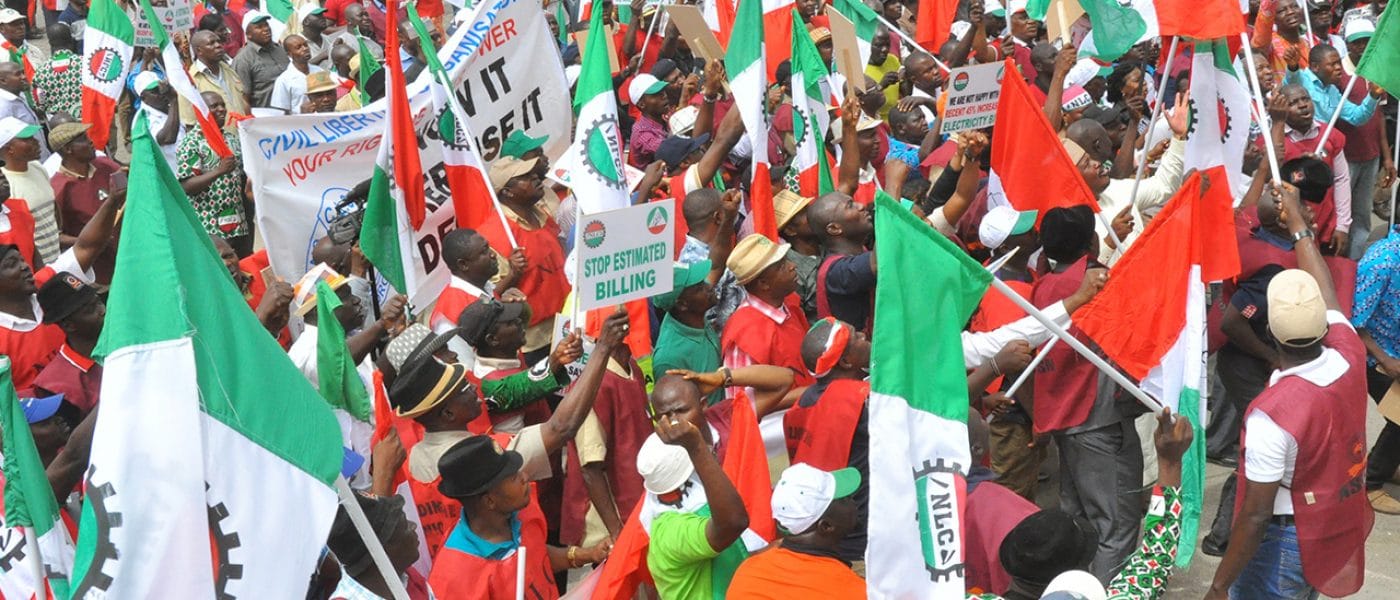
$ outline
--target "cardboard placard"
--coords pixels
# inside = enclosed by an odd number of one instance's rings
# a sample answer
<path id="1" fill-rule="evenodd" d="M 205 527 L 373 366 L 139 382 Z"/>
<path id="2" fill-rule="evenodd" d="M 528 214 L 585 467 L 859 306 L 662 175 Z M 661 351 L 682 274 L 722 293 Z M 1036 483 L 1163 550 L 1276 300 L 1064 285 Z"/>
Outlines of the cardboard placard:
<path id="1" fill-rule="evenodd" d="M 615 39 L 615 30 L 613 26 L 604 26 L 604 35 L 609 57 L 610 70 L 611 74 L 615 76 L 621 72 L 621 66 Z M 585 29 L 571 34 L 578 47 L 580 57 L 584 57 L 589 32 Z"/>
<path id="2" fill-rule="evenodd" d="M 861 61 L 857 35 L 853 23 L 833 7 L 828 5 L 827 12 L 834 50 L 833 56 L 838 70 L 852 89 L 859 89 L 864 87 L 864 66 Z"/>
<path id="3" fill-rule="evenodd" d="M 195 24 L 192 1 L 188 0 L 153 0 L 152 5 L 155 12 L 168 32 L 172 35 L 183 32 L 187 33 L 193 29 Z M 144 12 L 136 9 L 131 16 L 131 20 L 135 28 L 134 46 L 156 46 L 155 36 L 150 24 L 146 20 Z"/>
<path id="4" fill-rule="evenodd" d="M 1005 62 L 999 62 L 957 68 L 949 73 L 950 82 L 946 95 L 946 101 L 940 133 L 945 134 L 991 126 L 995 119 L 1002 79 L 1005 74 Z"/>
<path id="5" fill-rule="evenodd" d="M 708 62 L 712 60 L 723 60 L 725 51 L 705 21 L 703 16 L 697 6 L 673 4 L 665 8 L 681 35 L 695 54 Z"/>
<path id="6" fill-rule="evenodd" d="M 1085 12 L 1078 0 L 1052 0 L 1054 4 L 1046 14 L 1046 25 L 1049 41 L 1061 40 L 1068 44 L 1071 39 L 1071 30 L 1074 24 Z"/>

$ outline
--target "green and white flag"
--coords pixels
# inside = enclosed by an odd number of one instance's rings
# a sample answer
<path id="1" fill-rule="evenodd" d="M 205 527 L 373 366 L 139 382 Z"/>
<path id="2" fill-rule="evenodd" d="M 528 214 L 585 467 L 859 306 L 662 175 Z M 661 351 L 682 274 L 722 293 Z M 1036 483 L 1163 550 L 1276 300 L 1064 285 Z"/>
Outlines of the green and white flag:
<path id="1" fill-rule="evenodd" d="M 830 116 L 824 100 L 827 96 L 821 84 L 830 75 L 822 63 L 819 52 L 806 31 L 799 27 L 793 28 L 792 41 L 791 86 L 793 101 L 794 117 L 793 122 L 796 151 L 791 165 L 797 173 L 800 193 L 804 196 L 813 197 L 833 191 L 834 187 L 825 148 L 825 139 L 829 126 Z M 794 23 L 801 22 L 798 13 L 794 9 L 793 14 Z"/>
<path id="2" fill-rule="evenodd" d="M 1239 75 L 1244 69 L 1235 69 L 1238 62 L 1232 59 L 1225 38 L 1212 41 L 1199 41 L 1195 43 L 1190 86 L 1190 124 L 1185 144 L 1184 169 L 1188 172 L 1223 165 L 1229 177 L 1231 191 L 1236 205 L 1241 201 L 1248 179 L 1242 172 L 1243 154 L 1248 141 L 1251 117 L 1249 92 L 1245 81 Z"/>
<path id="3" fill-rule="evenodd" d="M 299 21 L 295 17 L 295 8 L 292 0 L 264 0 L 263 5 L 264 9 L 271 18 L 270 26 L 274 40 L 280 41 L 287 35 L 300 33 Z"/>
<path id="4" fill-rule="evenodd" d="M 870 451 L 869 514 L 882 516 L 868 520 L 867 588 L 871 598 L 960 598 L 964 596 L 962 519 L 965 505 L 965 476 L 971 461 L 967 438 L 968 401 L 960 333 L 991 283 L 991 275 L 963 251 L 889 197 L 877 198 L 876 251 L 881 258 L 871 350 L 871 394 L 868 402 Z"/>
<path id="5" fill-rule="evenodd" d="M 368 90 L 368 84 L 373 75 L 382 70 L 382 66 L 369 49 L 361 35 L 356 34 L 357 52 L 360 63 L 357 80 L 361 106 L 366 106 L 373 102 Z"/>
<path id="6" fill-rule="evenodd" d="M 1125 4 L 1117 0 L 1080 0 L 1081 6 L 1088 15 L 1093 27 L 1080 46 L 1080 56 L 1093 58 L 1101 62 L 1109 63 L 1117 60 L 1137 43 L 1159 36 L 1159 27 L 1156 10 L 1152 0 L 1132 0 Z"/>
<path id="7" fill-rule="evenodd" d="M 593 11 L 590 18 L 588 37 L 574 99 L 575 120 L 576 126 L 573 143 L 567 150 L 564 160 L 575 167 L 569 173 L 571 188 L 581 211 L 589 214 L 629 206 L 630 200 L 622 154 L 622 139 L 604 29 L 603 11 Z"/>
<path id="8" fill-rule="evenodd" d="M 128 199 L 104 328 L 95 354 L 103 359 L 102 406 L 95 428 L 71 588 L 76 598 L 213 598 L 300 597 L 317 565 L 338 505 L 334 486 L 343 458 L 341 434 L 331 410 L 247 307 L 141 116 L 134 128 Z"/>
<path id="9" fill-rule="evenodd" d="M 367 423 L 371 420 L 372 408 L 366 388 L 357 371 L 348 347 L 345 330 L 333 312 L 344 304 L 328 283 L 323 279 L 316 282 L 317 340 L 317 368 L 318 390 L 331 407 L 345 411 L 354 418 Z"/>
<path id="10" fill-rule="evenodd" d="M 59 508 L 31 433 L 29 424 L 15 391 L 11 377 L 11 363 L 8 357 L 0 356 L 0 411 L 0 429 L 3 433 L 3 471 L 0 475 L 0 482 L 3 486 L 3 522 L 0 527 L 4 534 L 0 549 L 7 558 L 0 567 L 0 597 L 25 599 L 48 597 L 43 581 L 34 576 L 42 573 L 53 595 L 58 598 L 69 598 L 68 578 L 73 566 L 74 544 L 60 518 Z M 31 530 L 39 546 L 43 564 L 37 564 L 35 552 L 25 550 L 29 543 L 22 529 Z"/>
<path id="11" fill-rule="evenodd" d="M 1400 92 L 1400 63 L 1395 58 L 1400 55 L 1400 8 L 1388 4 L 1379 17 L 1374 34 L 1356 69 L 1359 75 L 1392 93 Z"/>

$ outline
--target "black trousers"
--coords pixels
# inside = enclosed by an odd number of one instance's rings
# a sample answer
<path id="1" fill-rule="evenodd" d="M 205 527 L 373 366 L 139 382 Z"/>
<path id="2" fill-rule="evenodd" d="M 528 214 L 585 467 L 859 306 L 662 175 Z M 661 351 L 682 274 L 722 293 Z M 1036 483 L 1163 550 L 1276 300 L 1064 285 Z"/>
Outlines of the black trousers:
<path id="1" fill-rule="evenodd" d="M 1368 457 L 1366 475 L 1367 491 L 1379 489 L 1392 477 L 1400 463 L 1400 426 L 1386 419 L 1385 425 L 1372 448 Z M 1367 385 L 1369 394 L 1377 403 L 1383 397 L 1394 380 L 1372 368 L 1367 369 Z"/>

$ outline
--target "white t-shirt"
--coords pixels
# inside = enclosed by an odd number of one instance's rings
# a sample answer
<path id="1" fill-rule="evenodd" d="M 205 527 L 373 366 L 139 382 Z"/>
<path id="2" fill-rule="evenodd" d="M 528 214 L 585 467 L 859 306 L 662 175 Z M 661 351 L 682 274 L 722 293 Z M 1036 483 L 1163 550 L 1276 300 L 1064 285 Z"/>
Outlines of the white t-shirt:
<path id="1" fill-rule="evenodd" d="M 149 130 L 153 138 L 164 128 L 169 116 L 168 114 L 152 107 L 147 103 L 143 103 L 140 109 L 147 115 Z M 186 134 L 185 126 L 180 123 L 175 141 L 169 144 L 159 144 L 166 161 L 173 172 L 178 172 L 178 162 L 176 154 L 180 142 Z M 135 122 L 133 117 L 133 127 Z"/>
<path id="2" fill-rule="evenodd" d="M 1294 508 L 1290 490 L 1296 463 L 1298 448 L 1297 441 L 1265 413 L 1257 410 L 1249 413 L 1246 419 L 1247 432 L 1244 465 L 1246 479 L 1260 483 L 1281 483 L 1275 497 L 1273 515 L 1294 515 Z M 1319 357 L 1307 363 L 1273 373 L 1270 378 L 1270 387 L 1287 376 L 1298 376 L 1317 386 L 1324 387 L 1335 383 L 1351 366 L 1335 349 L 1325 348 Z M 1336 311 L 1327 311 L 1329 325 L 1351 327 L 1344 315 Z"/>
<path id="3" fill-rule="evenodd" d="M 24 199 L 35 221 L 34 241 L 37 252 L 45 262 L 52 262 L 58 257 L 60 249 L 55 197 L 49 174 L 38 161 L 31 161 L 24 172 L 7 169 L 0 169 L 10 186 L 10 197 Z"/>
<path id="4" fill-rule="evenodd" d="M 303 73 L 290 63 L 287 68 L 274 82 L 274 86 L 269 102 L 270 107 L 286 110 L 290 114 L 301 114 L 302 104 L 307 100 L 307 83 L 306 79 L 308 74 L 325 70 L 317 65 L 308 65 L 308 73 Z"/>

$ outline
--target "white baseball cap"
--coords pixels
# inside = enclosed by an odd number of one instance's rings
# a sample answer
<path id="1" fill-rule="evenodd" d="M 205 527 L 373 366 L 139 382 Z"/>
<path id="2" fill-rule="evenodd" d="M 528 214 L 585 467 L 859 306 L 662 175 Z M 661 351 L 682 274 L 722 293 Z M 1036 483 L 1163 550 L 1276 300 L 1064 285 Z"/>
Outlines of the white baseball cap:
<path id="1" fill-rule="evenodd" d="M 687 105 L 675 111 L 671 116 L 668 122 L 672 135 L 690 135 L 698 118 L 698 107 Z"/>
<path id="2" fill-rule="evenodd" d="M 658 93 L 664 90 L 667 85 L 666 83 L 647 73 L 643 73 L 634 77 L 630 83 L 628 89 L 628 96 L 632 104 L 637 104 L 643 96 Z"/>
<path id="3" fill-rule="evenodd" d="M 1298 269 L 1288 269 L 1277 273 L 1269 283 L 1266 294 L 1268 309 L 1268 329 L 1277 341 L 1285 345 L 1295 347 L 1306 347 L 1320 339 L 1326 334 L 1328 327 L 1325 304 L 1317 281 L 1305 271 Z"/>
<path id="4" fill-rule="evenodd" d="M 246 32 L 249 27 L 253 24 L 270 20 L 271 16 L 267 13 L 255 10 L 251 10 L 246 13 L 242 20 L 242 29 Z"/>
<path id="5" fill-rule="evenodd" d="M 984 14 L 1004 18 L 1006 15 L 1006 11 L 1001 2 L 997 0 L 984 0 Z"/>
<path id="6" fill-rule="evenodd" d="M 677 490 L 690 476 L 695 470 L 686 450 L 680 446 L 666 444 L 653 432 L 644 442 L 638 453 L 636 464 L 638 471 L 643 479 L 644 489 L 654 494 L 665 494 Z"/>
<path id="7" fill-rule="evenodd" d="M 25 20 L 26 16 L 18 11 L 10 8 L 0 9 L 0 24 L 7 24 L 12 22 Z"/>
<path id="8" fill-rule="evenodd" d="M 136 75 L 133 81 L 133 87 L 138 95 L 158 85 L 162 78 L 156 73 L 152 71 L 144 71 Z"/>
<path id="9" fill-rule="evenodd" d="M 1037 211 L 1018 211 L 1008 206 L 1002 205 L 990 209 L 980 223 L 978 232 L 981 243 L 988 249 L 995 249 L 1000 247 L 1009 237 L 1027 232 L 1034 227 L 1038 215 Z"/>
<path id="10" fill-rule="evenodd" d="M 40 131 L 40 126 L 28 123 L 15 117 L 4 117 L 0 122 L 0 148 L 8 144 L 13 140 L 19 138 L 30 138 L 36 136 Z"/>
<path id="11" fill-rule="evenodd" d="M 1107 596 L 1104 586 L 1094 575 L 1082 570 L 1070 570 L 1062 573 L 1054 578 L 1047 586 L 1042 594 L 1041 599 L 1066 600 L 1106 600 Z"/>
<path id="12" fill-rule="evenodd" d="M 788 534 L 800 534 L 811 528 L 825 513 L 834 500 L 850 496 L 860 487 L 861 477 L 857 470 L 849 467 L 830 472 L 821 470 L 804 463 L 799 463 L 786 468 L 771 496 L 771 506 L 774 518 Z"/>
<path id="13" fill-rule="evenodd" d="M 1343 37 L 1346 42 L 1350 42 L 1363 38 L 1370 38 L 1374 36 L 1376 29 L 1375 25 L 1370 19 L 1364 18 L 1353 18 L 1346 21 L 1343 28 Z"/>

